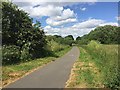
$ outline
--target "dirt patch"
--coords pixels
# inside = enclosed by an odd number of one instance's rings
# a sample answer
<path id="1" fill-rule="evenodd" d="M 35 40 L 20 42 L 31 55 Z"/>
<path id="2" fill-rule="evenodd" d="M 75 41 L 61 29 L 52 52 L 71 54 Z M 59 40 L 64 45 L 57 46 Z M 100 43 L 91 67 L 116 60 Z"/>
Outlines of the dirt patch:
<path id="1" fill-rule="evenodd" d="M 76 86 L 76 88 L 89 88 L 88 87 L 86 83 L 82 83 L 82 84 Z M 86 89 L 86 90 L 87 90 L 88 89 Z"/>
<path id="2" fill-rule="evenodd" d="M 72 88 L 70 87 L 75 88 L 90 88 L 87 84 L 87 82 L 83 82 L 79 84 L 77 84 L 77 80 L 76 76 L 77 78 L 77 73 L 75 72 L 82 72 L 88 70 L 90 70 L 92 73 L 93 74 L 97 77 L 101 76 L 100 75 L 100 70 L 96 67 L 94 63 L 90 62 L 89 63 L 83 62 L 78 62 L 74 63 L 72 70 L 71 68 L 71 73 L 69 79 L 66 83 L 66 86 L 64 87 L 68 88 Z M 98 83 L 93 85 L 96 87 L 103 87 L 103 85 L 99 82 L 97 82 Z M 95 84 L 96 82 L 96 81 L 94 82 Z"/>
<path id="3" fill-rule="evenodd" d="M 75 67 L 77 66 L 76 65 L 79 63 L 74 63 L 72 70 L 71 68 L 71 73 L 69 77 L 69 79 L 66 83 L 65 89 L 66 88 L 74 87 L 76 80 L 76 76 L 77 74 L 74 72 L 79 69 Z"/>
<path id="4" fill-rule="evenodd" d="M 44 67 L 45 66 L 51 62 L 48 63 L 47 63 L 41 66 L 34 69 L 30 70 L 27 72 L 22 71 L 18 72 L 13 72 L 8 74 L 10 78 L 8 79 L 10 80 L 6 80 L 2 81 L 2 87 L 5 87 L 10 84 L 26 76 L 40 68 Z M 52 62 L 54 61 L 50 61 Z"/>
<path id="5" fill-rule="evenodd" d="M 25 72 L 21 71 L 23 72 L 17 72 L 9 73 L 8 76 L 12 78 L 17 77 L 19 77 Z"/>

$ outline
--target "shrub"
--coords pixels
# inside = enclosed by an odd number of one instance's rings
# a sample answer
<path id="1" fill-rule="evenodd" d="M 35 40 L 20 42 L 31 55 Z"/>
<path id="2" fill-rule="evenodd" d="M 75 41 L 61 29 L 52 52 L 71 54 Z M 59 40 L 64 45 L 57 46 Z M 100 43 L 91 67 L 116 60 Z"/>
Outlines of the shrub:
<path id="1" fill-rule="evenodd" d="M 5 46 L 5 44 L 2 48 L 3 62 L 2 60 L 3 65 L 8 64 L 12 64 L 20 62 L 20 48 L 17 46 L 13 45 Z"/>
<path id="2" fill-rule="evenodd" d="M 48 50 L 55 52 L 63 50 L 64 46 L 64 45 L 58 43 L 53 40 L 51 41 L 49 41 L 48 44 Z"/>
<path id="3" fill-rule="evenodd" d="M 20 56 L 21 61 L 27 61 L 31 59 L 31 55 L 29 51 L 29 44 L 25 44 L 22 48 Z"/>
<path id="4" fill-rule="evenodd" d="M 93 49 L 97 49 L 101 47 L 99 46 L 101 46 L 99 41 L 95 41 L 94 40 L 90 41 L 90 43 L 88 44 L 88 48 L 89 47 Z"/>

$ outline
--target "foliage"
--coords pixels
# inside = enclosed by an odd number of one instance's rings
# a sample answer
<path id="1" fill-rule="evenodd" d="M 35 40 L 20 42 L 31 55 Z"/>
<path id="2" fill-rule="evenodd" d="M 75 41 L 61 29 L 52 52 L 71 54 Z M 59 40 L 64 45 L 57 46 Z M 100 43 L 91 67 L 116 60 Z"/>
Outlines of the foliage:
<path id="1" fill-rule="evenodd" d="M 57 42 L 52 39 L 50 40 L 49 38 L 49 42 L 47 39 L 48 44 L 47 42 L 47 48 L 48 50 L 54 52 L 52 53 L 57 52 L 58 52 L 62 50 L 67 46 L 62 44 L 61 44 Z"/>
<path id="2" fill-rule="evenodd" d="M 29 52 L 29 47 L 26 43 L 22 48 L 20 55 L 20 59 L 22 62 L 30 60 L 32 56 L 31 55 Z"/>
<path id="3" fill-rule="evenodd" d="M 81 38 L 79 35 L 76 39 L 77 41 L 82 39 Z"/>
<path id="4" fill-rule="evenodd" d="M 54 35 L 54 36 L 49 35 L 48 37 L 47 35 L 47 40 L 50 41 L 52 40 L 58 43 L 59 44 L 67 45 L 72 46 L 73 42 L 74 44 L 74 39 L 72 35 L 69 35 L 65 37 L 64 38 L 58 35 Z"/>
<path id="5" fill-rule="evenodd" d="M 88 39 L 80 39 L 82 40 L 78 40 L 75 42 L 79 45 L 86 45 L 91 41 Z"/>
<path id="6" fill-rule="evenodd" d="M 75 40 L 79 43 L 77 44 L 86 44 L 87 45 L 91 40 L 95 40 L 98 41 L 103 44 L 119 44 L 119 40 L 118 42 L 119 38 L 120 30 L 120 27 L 108 25 L 104 26 L 100 26 L 91 31 L 90 33 L 81 37 L 79 37 Z"/>
<path id="7" fill-rule="evenodd" d="M 2 17 L 2 44 L 5 45 L 9 46 L 10 45 L 14 45 L 20 48 L 19 51 L 21 52 L 19 53 L 20 59 L 15 59 L 19 61 L 18 62 L 22 60 L 23 61 L 27 59 L 27 60 L 31 58 L 34 59 L 34 58 L 43 57 L 43 56 L 46 51 L 45 49 L 46 45 L 45 34 L 42 28 L 41 29 L 41 25 L 37 20 L 36 22 L 33 26 L 32 23 L 32 18 L 31 20 L 27 13 L 22 10 L 21 10 L 15 5 L 9 2 L 3 2 L 2 5 L 2 12 L 3 10 Z M 2 62 L 6 63 L 5 60 Z M 15 63 L 14 61 L 13 59 L 13 63 Z"/>
<path id="8" fill-rule="evenodd" d="M 32 39 L 30 43 L 30 52 L 32 55 L 32 57 L 39 58 L 37 57 L 42 57 L 42 54 L 43 56 L 45 52 L 45 48 L 47 43 L 45 34 L 42 28 L 41 29 L 41 25 L 37 20 L 35 25 L 34 23 L 34 31 L 32 33 Z"/>
<path id="9" fill-rule="evenodd" d="M 96 49 L 100 47 L 101 46 L 100 42 L 92 40 L 92 41 L 89 42 L 88 47 L 90 47 L 92 49 Z"/>
<path id="10" fill-rule="evenodd" d="M 2 5 L 2 29 L 3 45 L 19 45 L 21 48 L 23 44 L 24 45 L 25 42 L 29 41 L 29 38 L 30 40 L 32 34 L 30 32 L 32 29 L 32 24 L 31 20 L 28 15 L 27 13 L 26 13 L 22 10 L 21 10 L 15 5 L 9 2 L 3 2 Z"/>
<path id="11" fill-rule="evenodd" d="M 5 46 L 5 44 L 2 48 L 3 64 L 3 65 L 7 64 L 11 64 L 20 62 L 20 50 L 19 52 L 20 48 L 17 46 L 13 45 Z"/>
<path id="12" fill-rule="evenodd" d="M 66 44 L 72 46 L 72 45 L 74 41 L 74 39 L 72 35 L 69 35 L 65 37 L 64 40 L 64 44 Z"/>

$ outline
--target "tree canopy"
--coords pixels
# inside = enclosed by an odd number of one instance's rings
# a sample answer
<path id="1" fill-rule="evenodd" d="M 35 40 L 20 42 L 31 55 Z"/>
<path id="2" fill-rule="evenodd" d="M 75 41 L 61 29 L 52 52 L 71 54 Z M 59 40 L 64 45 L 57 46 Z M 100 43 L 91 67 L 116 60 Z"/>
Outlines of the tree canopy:
<path id="1" fill-rule="evenodd" d="M 36 21 L 36 22 L 33 26 L 32 21 L 32 20 L 26 12 L 20 9 L 15 5 L 13 3 L 7 2 L 2 2 L 2 34 L 2 42 L 4 55 L 3 56 L 3 63 L 8 61 L 13 62 L 9 60 L 12 56 L 13 56 L 17 55 L 16 57 L 16 58 L 13 59 L 18 60 L 18 61 L 30 58 L 34 58 L 43 56 L 44 51 L 47 43 L 45 38 L 46 38 L 45 34 L 41 26 L 40 22 Z M 11 53 L 5 54 L 8 52 L 10 52 L 9 50 L 12 50 L 12 48 L 16 49 L 18 52 L 16 55 L 16 53 L 17 52 L 11 51 L 12 54 L 13 53 L 14 55 L 9 54 Z M 12 60 L 14 61 L 13 63 L 16 61 Z M 18 55 L 17 54 L 20 53 Z"/>
<path id="2" fill-rule="evenodd" d="M 116 26 L 106 25 L 104 26 L 100 26 L 91 31 L 90 33 L 81 37 L 77 37 L 76 41 L 77 39 L 77 43 L 78 42 L 81 44 L 87 44 L 89 41 L 94 40 L 101 42 L 103 44 L 118 44 L 119 42 L 118 43 L 119 38 L 120 28 Z"/>

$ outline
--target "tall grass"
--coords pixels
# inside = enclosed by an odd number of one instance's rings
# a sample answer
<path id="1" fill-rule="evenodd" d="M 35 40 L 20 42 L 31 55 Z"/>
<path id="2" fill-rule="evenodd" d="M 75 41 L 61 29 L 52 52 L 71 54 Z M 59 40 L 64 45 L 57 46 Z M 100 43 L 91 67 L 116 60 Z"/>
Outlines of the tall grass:
<path id="1" fill-rule="evenodd" d="M 118 45 L 103 45 L 98 42 L 94 41 L 91 41 L 87 46 L 83 46 L 83 47 L 90 55 L 92 59 L 91 59 L 94 63 L 95 61 L 96 66 L 100 69 L 102 78 L 102 83 L 103 83 L 105 87 L 113 89 L 118 88 L 120 87 L 120 72 L 118 72 L 119 67 L 118 66 Z"/>

